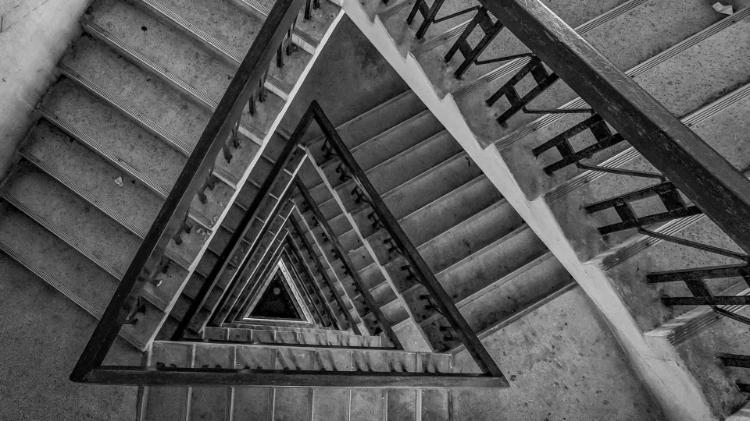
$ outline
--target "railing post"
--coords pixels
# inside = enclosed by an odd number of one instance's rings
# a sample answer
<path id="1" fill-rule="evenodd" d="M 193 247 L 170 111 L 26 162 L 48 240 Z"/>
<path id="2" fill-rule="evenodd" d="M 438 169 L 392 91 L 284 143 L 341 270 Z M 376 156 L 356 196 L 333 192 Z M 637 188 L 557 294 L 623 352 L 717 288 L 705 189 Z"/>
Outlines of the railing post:
<path id="1" fill-rule="evenodd" d="M 634 81 L 620 70 L 573 29 L 544 5 L 542 0 L 478 0 L 487 8 L 515 35 L 550 67 L 584 100 L 671 181 L 744 250 L 750 252 L 750 182 L 724 158 L 707 144 Z"/>

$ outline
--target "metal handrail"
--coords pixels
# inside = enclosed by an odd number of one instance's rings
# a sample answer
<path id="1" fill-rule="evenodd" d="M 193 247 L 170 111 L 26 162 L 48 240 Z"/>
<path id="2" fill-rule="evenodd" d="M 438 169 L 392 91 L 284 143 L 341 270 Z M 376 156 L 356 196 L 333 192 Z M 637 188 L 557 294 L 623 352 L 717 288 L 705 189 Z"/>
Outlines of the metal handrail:
<path id="1" fill-rule="evenodd" d="M 494 16 L 548 66 L 592 108 L 610 124 L 654 166 L 679 188 L 682 192 L 744 250 L 750 254 L 750 189 L 750 182 L 722 156 L 685 125 L 639 85 L 624 73 L 539 0 L 507 0 L 499 1 L 479 0 Z"/>
<path id="2" fill-rule="evenodd" d="M 183 169 L 140 246 L 70 376 L 71 381 L 86 382 L 94 370 L 101 366 L 108 352 L 118 335 L 123 324 L 137 322 L 133 315 L 142 310 L 139 304 L 140 291 L 145 284 L 153 278 L 170 241 L 182 232 L 192 201 L 210 185 L 210 176 L 217 159 L 223 152 L 227 157 L 239 140 L 238 130 L 240 119 L 247 106 L 253 112 L 256 100 L 262 100 L 265 95 L 263 84 L 269 68 L 276 54 L 284 54 L 287 48 L 283 48 L 290 40 L 293 26 L 305 0 L 278 0 L 265 21 L 187 161 Z"/>
<path id="3" fill-rule="evenodd" d="M 399 388 L 427 387 L 448 388 L 500 388 L 508 386 L 508 382 L 440 285 L 434 286 L 429 283 L 437 281 L 432 274 L 421 272 L 429 269 L 372 186 L 328 119 L 318 104 L 313 101 L 298 127 L 302 127 L 287 144 L 292 148 L 297 148 L 311 122 L 316 121 L 337 153 L 352 171 L 356 180 L 368 195 L 391 235 L 398 237 L 397 242 L 404 252 L 416 254 L 406 258 L 411 264 L 423 268 L 417 270 L 422 283 L 436 298 L 441 308 L 441 313 L 457 327 L 467 349 L 483 372 L 475 373 L 407 372 L 396 368 L 388 372 L 356 371 L 335 371 L 277 370 L 242 368 L 207 368 L 158 366 L 154 368 L 123 366 L 95 366 L 84 378 L 86 382 L 107 384 L 158 385 L 253 385 Z M 288 187 L 279 204 L 288 201 L 292 188 Z M 212 290 L 207 287 L 200 291 L 207 296 Z M 241 276 L 242 270 L 237 270 L 234 275 L 236 280 Z M 234 236 L 244 236 L 239 230 L 235 230 Z M 202 301 L 205 297 L 196 296 L 196 301 Z M 190 319 L 182 320 L 189 325 Z"/>

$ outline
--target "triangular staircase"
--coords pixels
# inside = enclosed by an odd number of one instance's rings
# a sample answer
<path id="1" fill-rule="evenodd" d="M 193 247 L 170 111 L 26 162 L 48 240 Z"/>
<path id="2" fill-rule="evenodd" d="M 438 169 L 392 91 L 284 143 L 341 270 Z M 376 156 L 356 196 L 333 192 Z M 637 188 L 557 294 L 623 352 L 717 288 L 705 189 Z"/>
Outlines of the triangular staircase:
<path id="1" fill-rule="evenodd" d="M 83 33 L 61 60 L 57 79 L 38 106 L 38 119 L 18 151 L 16 162 L 0 188 L 0 250 L 13 274 L 23 267 L 100 321 L 70 376 L 75 382 L 138 386 L 138 420 L 469 420 L 553 416 L 535 395 L 578 398 L 576 408 L 560 408 L 560 417 L 611 418 L 610 398 L 629 406 L 626 417 L 657 420 L 661 415 L 628 367 L 628 361 L 671 419 L 712 419 L 726 417 L 744 403 L 750 387 L 743 324 L 750 324 L 745 224 L 750 156 L 737 135 L 745 132 L 750 65 L 747 39 L 750 8 L 722 18 L 699 0 L 674 5 L 654 0 L 607 0 L 593 4 L 541 0 L 464 3 L 417 0 L 364 1 L 290 0 L 95 0 L 81 21 Z M 345 11 L 407 83 L 409 90 L 336 127 L 314 100 L 291 133 L 279 127 L 309 70 Z M 602 403 L 584 402 L 573 394 L 595 390 Z M 616 342 L 588 304 L 593 303 L 615 335 Z M 612 378 L 631 390 L 621 396 Z M 539 34 L 558 42 L 554 49 Z M 727 230 L 734 216 L 738 229 Z"/>

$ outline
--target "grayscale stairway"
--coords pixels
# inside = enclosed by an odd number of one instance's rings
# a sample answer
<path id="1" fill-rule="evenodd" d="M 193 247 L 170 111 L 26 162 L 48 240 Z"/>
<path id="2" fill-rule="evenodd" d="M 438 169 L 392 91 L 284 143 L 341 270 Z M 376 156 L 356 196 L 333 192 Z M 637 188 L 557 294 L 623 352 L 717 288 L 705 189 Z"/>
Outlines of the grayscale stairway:
<path id="1" fill-rule="evenodd" d="M 518 37 L 497 23 L 503 19 L 488 12 L 489 2 L 370 1 L 344 6 L 348 14 L 420 98 L 514 206 L 555 254 L 562 255 L 598 306 L 640 366 L 662 365 L 666 371 L 644 369 L 656 392 L 673 401 L 673 415 L 681 419 L 723 419 L 747 404 L 747 362 L 732 355 L 747 353 L 747 305 L 722 305 L 725 317 L 699 302 L 704 296 L 727 297 L 726 302 L 743 303 L 749 287 L 742 274 L 747 260 L 742 250 L 683 194 L 675 190 L 639 152 L 596 115 L 563 80 L 554 79 L 553 69 L 543 64 L 529 74 L 534 59 Z M 528 6 L 532 15 L 547 7 L 724 158 L 735 170 L 747 176 L 749 161 L 746 116 L 748 108 L 750 9 L 740 7 L 730 16 L 716 13 L 706 1 L 663 2 L 648 0 L 620 0 L 593 2 L 543 0 Z M 681 399 L 661 374 L 692 384 Z M 707 286 L 702 290 L 686 282 L 697 278 Z M 660 215 L 651 219 L 632 221 L 630 217 Z M 674 243 L 673 235 L 694 243 Z"/>
<path id="2" fill-rule="evenodd" d="M 93 2 L 81 21 L 83 32 L 58 64 L 59 76 L 38 106 L 38 120 L 19 149 L 13 170 L 1 183 L 0 249 L 94 317 L 100 317 L 209 119 L 269 11 L 260 5 L 245 1 L 102 0 Z M 187 223 L 189 230 L 179 242 L 170 242 L 163 264 L 163 273 L 144 290 L 145 312 L 138 324 L 126 326 L 120 335 L 138 349 L 145 350 L 166 319 L 202 251 L 204 243 L 212 238 L 226 215 L 225 208 L 230 205 L 303 80 L 341 12 L 336 5 L 324 0 L 309 21 L 301 17 L 291 40 L 298 46 L 281 67 L 273 66 L 266 83 L 268 94 L 253 117 L 244 116 L 240 129 L 241 139 L 229 160 L 219 157 L 212 176 L 216 181 L 201 199 L 194 199 Z"/>

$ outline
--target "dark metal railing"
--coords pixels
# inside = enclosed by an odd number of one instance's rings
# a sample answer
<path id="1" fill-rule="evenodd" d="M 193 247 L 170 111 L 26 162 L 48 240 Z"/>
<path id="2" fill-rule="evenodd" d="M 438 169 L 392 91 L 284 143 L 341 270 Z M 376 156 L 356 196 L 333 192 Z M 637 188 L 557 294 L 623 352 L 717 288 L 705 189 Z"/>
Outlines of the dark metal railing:
<path id="1" fill-rule="evenodd" d="M 309 210 L 312 214 L 313 224 L 319 226 L 323 234 L 323 242 L 331 246 L 331 254 L 342 262 L 341 270 L 344 274 L 352 279 L 352 287 L 362 302 L 359 306 L 362 311 L 361 317 L 369 313 L 374 314 L 374 319 L 362 319 L 371 335 L 377 335 L 384 333 L 390 342 L 397 348 L 402 348 L 401 344 L 390 323 L 383 313 L 352 262 L 348 254 L 341 244 L 331 227 L 307 189 L 300 179 L 296 179 L 295 185 L 301 197 L 303 211 Z M 352 297 L 353 304 L 357 304 L 354 297 Z"/>
<path id="2" fill-rule="evenodd" d="M 308 300 L 312 302 L 321 316 L 323 327 L 331 327 L 340 330 L 345 330 L 346 328 L 338 324 L 338 320 L 335 316 L 335 312 L 331 308 L 329 304 L 322 294 L 322 289 L 319 288 L 315 280 L 315 275 L 303 259 L 300 251 L 291 239 L 291 235 L 288 235 L 285 241 L 287 249 L 285 253 L 297 274 L 298 278 L 308 280 L 298 282 L 306 292 L 308 296 Z"/>
<path id="3" fill-rule="evenodd" d="M 538 0 L 514 0 L 501 2 L 481 0 L 530 49 L 589 105 L 590 109 L 562 109 L 553 111 L 568 113 L 591 113 L 590 117 L 535 149 L 533 154 L 538 155 L 556 147 L 562 158 L 544 169 L 549 175 L 568 165 L 576 165 L 579 169 L 609 173 L 621 176 L 657 180 L 656 184 L 584 206 L 585 210 L 590 213 L 613 209 L 621 221 L 598 228 L 602 236 L 632 228 L 644 235 L 707 252 L 740 260 L 740 264 L 667 271 L 647 274 L 648 283 L 683 282 L 693 296 L 686 297 L 662 297 L 662 303 L 667 306 L 684 305 L 709 306 L 716 314 L 750 325 L 750 319 L 727 307 L 750 305 L 750 296 L 713 295 L 708 283 L 719 278 L 740 277 L 750 287 L 750 181 L 721 155 L 593 47 Z M 645 227 L 704 213 L 746 253 L 738 253 L 650 230 Z M 582 161 L 623 142 L 628 141 L 658 172 L 654 173 L 588 165 Z M 570 138 L 587 129 L 596 140 L 593 144 L 577 151 L 571 146 Z M 639 214 L 633 202 L 646 198 L 657 198 L 659 207 L 647 214 Z M 750 357 L 736 356 L 722 359 L 728 365 L 747 367 Z M 534 90 L 543 89 L 546 80 L 534 77 L 538 85 Z M 506 111 L 498 120 L 503 125 L 511 116 Z M 510 92 L 513 80 L 499 90 L 505 93 Z M 748 384 L 739 384 L 740 390 L 749 391 Z M 516 113 L 511 93 L 507 98 Z M 525 97 L 520 110 L 527 112 Z"/>
<path id="4" fill-rule="evenodd" d="M 263 245 L 262 240 L 270 230 L 274 222 L 274 218 L 279 210 L 288 202 L 290 189 L 287 184 L 284 192 L 276 203 L 262 227 L 260 231 L 251 242 L 250 250 L 243 250 L 237 246 L 230 255 L 242 254 L 239 258 L 240 262 L 233 274 L 225 274 L 232 277 L 227 288 L 223 291 L 220 300 L 212 310 L 207 322 L 215 325 L 219 325 L 227 320 L 233 310 L 240 310 L 237 304 L 241 294 L 250 281 L 252 273 L 257 267 L 250 265 L 251 261 L 250 257 L 255 255 Z M 282 173 L 294 154 L 299 153 L 298 148 L 289 141 L 271 172 L 253 201 L 256 206 L 250 205 L 248 212 L 256 213 L 275 181 Z M 243 231 L 237 230 L 230 241 L 229 245 L 239 245 L 246 236 L 253 218 L 249 218 L 247 214 L 241 223 L 248 219 L 248 225 L 243 227 Z M 210 293 L 212 287 L 206 290 L 206 294 Z M 225 276 L 224 271 L 216 276 Z"/>
<path id="5" fill-rule="evenodd" d="M 322 111 L 317 103 L 313 102 L 309 107 L 316 114 L 316 120 L 325 135 L 322 149 L 325 154 L 338 157 L 342 165 L 337 168 L 341 181 L 352 180 L 356 186 L 351 192 L 359 203 L 366 203 L 373 211 L 368 215 L 374 226 L 382 227 L 390 239 L 385 241 L 391 244 L 391 252 L 399 254 L 408 263 L 400 268 L 408 274 L 407 279 L 424 287 L 428 293 L 424 298 L 429 300 L 435 311 L 441 314 L 448 323 L 444 328 L 464 345 L 482 372 L 507 385 L 507 381 L 498 366 L 484 347 L 476 334 L 455 305 L 452 298 L 447 293 L 368 178 L 363 170 L 338 134 L 335 128 Z"/>
<path id="6" fill-rule="evenodd" d="M 96 366 L 83 379 L 88 382 L 107 384 L 168 385 L 252 385 L 374 387 L 507 387 L 506 380 L 476 337 L 468 330 L 463 336 L 472 356 L 485 357 L 490 361 L 480 359 L 476 362 L 484 372 L 477 374 L 472 373 L 406 372 L 404 367 L 392 366 L 390 372 L 373 372 L 367 367 L 357 367 L 355 372 L 327 371 L 283 370 L 225 367 L 203 368 L 166 366 L 157 362 L 156 367 Z M 373 204 L 386 207 L 364 176 L 333 126 L 317 103 L 313 102 L 305 113 L 271 172 L 260 191 L 268 193 L 275 179 L 279 177 L 300 146 L 303 138 L 312 122 L 316 122 L 332 146 L 333 153 L 343 158 Z M 260 251 L 257 246 L 279 211 L 287 205 L 291 205 L 291 194 L 301 183 L 288 181 L 285 191 L 274 207 L 250 249 L 245 254 L 229 285 L 224 291 L 226 298 L 234 285 L 239 289 L 235 297 L 239 299 L 250 282 L 241 283 L 245 263 L 249 261 L 249 257 Z M 246 215 L 227 246 L 228 251 L 221 253 L 225 260 L 217 262 L 216 267 L 226 268 L 227 262 L 239 249 L 234 248 L 246 234 L 245 226 L 255 219 L 262 198 L 259 193 L 253 205 L 249 206 Z M 380 209 L 377 214 L 382 216 L 383 223 L 394 236 L 402 236 L 404 250 L 416 251 L 399 227 L 390 225 L 397 223 L 387 210 Z M 207 279 L 193 303 L 205 302 L 206 298 L 217 285 Z M 428 285 L 428 290 L 437 292 L 436 300 L 451 300 L 438 284 L 438 288 Z M 440 305 L 449 319 L 457 311 L 451 302 Z M 417 255 L 408 259 L 413 264 L 427 265 Z M 192 320 L 186 314 L 180 325 L 189 326 Z M 468 329 L 465 320 L 461 319 L 456 323 Z M 286 249 L 282 246 L 277 249 L 279 256 Z M 277 229 L 284 231 L 287 220 Z M 373 303 L 372 311 L 376 312 L 380 309 Z M 272 265 L 275 258 L 264 259 Z M 238 300 L 229 309 L 237 309 Z M 260 276 L 270 275 L 266 269 Z M 399 343 L 392 332 L 394 344 Z M 193 310 L 191 318 L 198 312 Z M 241 316 L 242 311 L 233 313 Z M 479 343 L 479 351 L 474 343 Z M 330 238 L 335 239 L 332 232 Z"/>
<path id="7" fill-rule="evenodd" d="M 321 262 L 314 253 L 314 249 L 312 245 L 304 235 L 304 232 L 296 219 L 293 214 L 290 219 L 292 230 L 300 240 L 301 246 L 294 244 L 303 260 L 303 251 L 306 251 L 315 266 L 315 271 L 325 284 L 331 296 L 330 299 L 335 301 L 338 311 L 332 309 L 333 313 L 342 316 L 346 319 L 346 323 L 342 328 L 350 328 L 357 335 L 361 334 L 359 328 L 352 315 L 348 310 L 342 298 L 336 290 L 334 282 L 325 270 Z"/>
<path id="8" fill-rule="evenodd" d="M 512 118 L 520 114 L 582 114 L 587 116 L 558 135 L 534 148 L 533 155 L 538 157 L 555 149 L 561 157 L 543 168 L 549 176 L 569 166 L 583 170 L 656 180 L 656 184 L 586 205 L 585 210 L 590 213 L 613 210 L 621 221 L 598 228 L 602 236 L 634 228 L 644 235 L 703 251 L 737 259 L 743 263 L 721 266 L 668 271 L 648 274 L 649 283 L 684 282 L 693 297 L 662 297 L 664 305 L 706 305 L 722 316 L 750 324 L 750 319 L 721 307 L 733 305 L 750 305 L 750 296 L 715 296 L 706 283 L 718 278 L 739 277 L 750 285 L 750 182 L 722 156 L 578 34 L 540 0 L 479 0 L 476 12 L 445 56 L 446 63 L 459 53 L 464 57 L 453 74 L 459 80 L 471 66 L 502 62 L 517 61 L 516 66 L 507 66 L 508 72 L 517 69 L 499 89 L 485 100 L 487 107 L 501 107 L 496 122 L 507 129 Z M 738 253 L 650 230 L 645 227 L 704 213 L 745 252 Z M 603 151 L 622 146 L 622 142 L 629 142 L 658 172 L 638 171 L 587 164 L 586 160 Z M 562 80 L 589 105 L 584 108 L 533 109 L 528 106 L 558 81 Z M 481 55 L 503 29 L 507 29 L 527 47 L 530 52 L 489 59 L 479 59 Z M 418 11 L 423 19 L 415 37 L 422 39 L 445 1 L 435 0 L 429 8 L 425 0 L 417 0 L 406 22 L 411 25 Z M 658 206 L 645 213 L 633 203 L 648 198 L 657 199 Z M 595 142 L 576 149 L 573 138 L 583 135 L 593 138 Z M 735 356 L 724 360 L 747 367 L 750 357 Z"/>
<path id="9" fill-rule="evenodd" d="M 140 293 L 146 282 L 153 282 L 160 268 L 166 248 L 171 240 L 180 245 L 182 233 L 191 229 L 186 222 L 191 203 L 196 197 L 202 201 L 206 201 L 205 190 L 210 189 L 214 181 L 211 175 L 217 159 L 231 160 L 233 151 L 244 141 L 239 132 L 240 119 L 246 108 L 252 116 L 256 108 L 256 101 L 263 101 L 266 95 L 264 85 L 268 69 L 277 54 L 283 55 L 291 51 L 290 44 L 291 33 L 304 0 L 278 0 L 271 11 L 217 107 L 132 261 L 80 357 L 70 377 L 74 382 L 92 381 L 124 324 L 138 323 L 138 313 L 145 311 L 140 299 Z M 283 65 L 283 58 L 276 65 Z"/>
<path id="10" fill-rule="evenodd" d="M 408 263 L 403 269 L 408 271 L 416 282 L 424 285 L 440 313 L 450 322 L 454 334 L 459 337 L 483 373 L 467 375 L 472 379 L 483 378 L 482 382 L 472 383 L 478 387 L 492 383 L 494 388 L 507 386 L 507 381 L 497 366 L 441 286 L 371 184 L 339 136 L 335 128 L 314 100 L 299 122 L 263 186 L 261 192 L 269 190 L 274 180 L 281 175 L 294 151 L 298 150 L 312 122 L 316 122 L 324 135 L 324 146 L 330 154 L 338 156 L 346 168 L 339 171 L 341 175 L 356 180 L 360 198 L 367 201 L 373 208 L 378 223 L 385 228 L 399 253 L 405 257 Z M 223 307 L 229 310 L 218 319 L 212 319 L 211 324 L 217 325 L 238 320 L 251 293 L 247 288 L 253 285 L 253 280 L 243 278 L 243 265 L 249 261 L 249 257 L 260 251 L 256 246 L 261 243 L 256 239 L 250 249 L 243 258 L 243 263 L 235 273 L 230 285 L 235 285 L 235 293 L 230 292 L 233 288 L 229 287 L 224 291 L 226 300 Z M 295 190 L 302 197 L 306 207 L 312 211 L 318 224 L 339 258 L 348 269 L 346 273 L 356 280 L 358 275 L 351 262 L 347 262 L 348 256 L 312 199 L 303 184 L 296 177 L 288 186 L 277 206 L 287 201 Z M 365 299 L 366 309 L 376 315 L 375 319 L 383 332 L 394 345 L 400 347 L 399 341 L 379 307 L 362 281 L 359 294 Z M 460 375 L 448 375 L 441 373 L 422 373 L 422 375 L 435 377 L 435 385 L 451 382 L 459 387 L 470 383 Z M 233 235 L 237 237 L 228 244 L 233 244 L 245 235 L 238 228 Z M 412 378 L 410 385 L 426 381 L 417 376 Z M 200 295 L 208 295 L 212 288 L 206 287 L 201 290 Z M 259 239 L 265 235 L 264 230 L 271 225 L 267 223 L 258 235 Z M 332 376 L 338 380 L 337 373 L 325 372 L 321 376 Z M 186 325 L 190 325 L 190 319 L 181 321 Z M 251 214 L 254 207 L 250 206 L 247 212 Z M 276 215 L 273 210 L 269 219 Z M 399 376 L 404 373 L 392 373 Z M 489 377 L 493 382 L 487 383 Z M 198 296 L 196 302 L 202 299 Z M 296 381 L 290 378 L 288 382 Z"/>
<path id="11" fill-rule="evenodd" d="M 750 220 L 750 182 L 726 160 L 635 82 L 621 71 L 539 0 L 517 0 L 499 1 L 478 0 L 482 6 L 448 53 L 446 61 L 459 50 L 465 57 L 455 74 L 459 78 L 469 66 L 512 60 L 527 60 L 526 64 L 485 102 L 490 107 L 502 99 L 506 106 L 497 119 L 499 124 L 507 125 L 509 119 L 519 113 L 543 114 L 556 113 L 590 113 L 591 117 L 533 150 L 536 156 L 554 147 L 561 151 L 562 160 L 544 169 L 549 174 L 567 165 L 584 165 L 581 160 L 626 139 L 670 182 L 718 225 L 744 250 L 750 253 L 750 225 L 743 222 Z M 590 107 L 581 109 L 532 109 L 527 106 L 557 80 L 564 80 Z M 531 52 L 480 61 L 479 56 L 503 29 L 507 29 L 523 42 Z M 568 141 L 572 136 L 589 129 L 596 139 L 596 144 L 576 152 Z M 536 84 L 521 95 L 518 85 L 530 77 Z M 467 41 L 478 27 L 482 32 L 477 43 L 471 46 Z M 682 206 L 668 198 L 667 206 Z M 443 2 L 435 1 L 432 8 L 439 8 Z M 616 131 L 612 133 L 607 124 Z"/>

